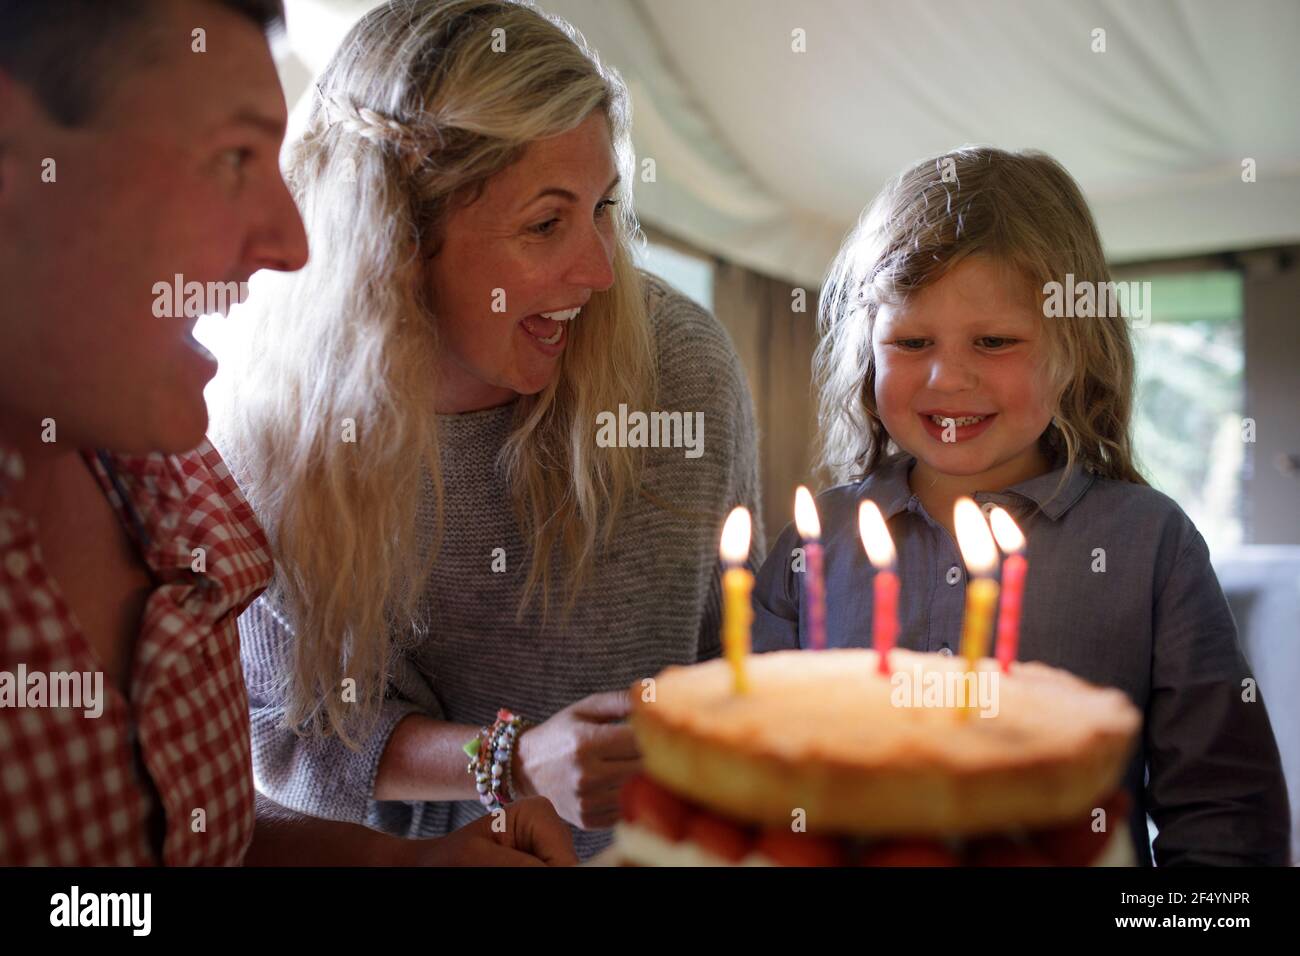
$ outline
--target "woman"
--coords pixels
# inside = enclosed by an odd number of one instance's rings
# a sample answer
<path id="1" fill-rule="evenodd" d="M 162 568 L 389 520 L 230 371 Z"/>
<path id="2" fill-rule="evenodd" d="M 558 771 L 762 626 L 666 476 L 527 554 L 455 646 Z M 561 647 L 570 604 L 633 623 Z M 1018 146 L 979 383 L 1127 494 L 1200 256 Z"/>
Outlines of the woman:
<path id="1" fill-rule="evenodd" d="M 569 27 L 507 0 L 396 0 L 368 13 L 350 33 L 320 80 L 310 126 L 290 154 L 288 175 L 304 215 L 314 256 L 306 269 L 258 293 L 261 316 L 220 428 L 222 446 L 271 537 L 279 571 L 275 587 L 241 618 L 258 787 L 285 807 L 415 837 L 441 834 L 480 815 L 491 797 L 545 795 L 573 825 L 580 857 L 607 844 L 622 782 L 640 767 L 627 724 L 627 687 L 669 665 L 718 653 L 719 595 L 718 532 L 732 505 L 758 506 L 753 407 L 727 335 L 707 313 L 633 267 L 627 91 Z M 596 424 L 622 407 L 634 411 L 666 410 L 702 426 L 702 449 L 675 447 L 605 447 Z M 539 723 L 506 740 L 506 782 L 467 771 L 464 744 L 493 745 L 479 733 L 501 707 Z"/>

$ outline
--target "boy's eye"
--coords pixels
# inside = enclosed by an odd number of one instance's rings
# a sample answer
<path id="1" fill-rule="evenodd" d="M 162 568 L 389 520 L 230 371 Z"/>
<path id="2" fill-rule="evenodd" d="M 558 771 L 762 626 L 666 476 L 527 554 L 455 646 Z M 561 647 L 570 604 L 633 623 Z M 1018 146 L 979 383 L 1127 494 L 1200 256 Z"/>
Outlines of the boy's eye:
<path id="1" fill-rule="evenodd" d="M 977 340 L 981 347 L 992 349 L 997 349 L 1004 348 L 1018 341 L 1009 337 L 989 336 L 984 336 Z"/>
<path id="2" fill-rule="evenodd" d="M 927 339 L 917 338 L 912 338 L 908 339 L 897 339 L 892 344 L 901 349 L 908 351 L 914 351 L 924 347 L 927 343 Z"/>

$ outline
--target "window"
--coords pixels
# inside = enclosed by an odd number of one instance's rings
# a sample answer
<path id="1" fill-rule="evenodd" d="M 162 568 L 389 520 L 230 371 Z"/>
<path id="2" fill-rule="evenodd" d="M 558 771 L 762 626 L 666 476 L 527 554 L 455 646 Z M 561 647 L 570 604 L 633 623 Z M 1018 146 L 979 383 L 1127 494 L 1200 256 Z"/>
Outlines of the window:
<path id="1" fill-rule="evenodd" d="M 646 271 L 658 276 L 708 310 L 713 310 L 713 290 L 714 268 L 713 262 L 707 259 L 679 251 L 669 246 L 653 242 L 637 247 L 636 264 Z"/>
<path id="2" fill-rule="evenodd" d="M 1176 500 L 1200 530 L 1212 553 L 1242 543 L 1241 485 L 1244 461 L 1243 408 L 1242 277 L 1232 270 L 1189 273 L 1129 277 L 1150 282 L 1151 321 L 1149 327 L 1133 329 L 1137 374 L 1134 438 L 1139 467 L 1155 487 Z"/>

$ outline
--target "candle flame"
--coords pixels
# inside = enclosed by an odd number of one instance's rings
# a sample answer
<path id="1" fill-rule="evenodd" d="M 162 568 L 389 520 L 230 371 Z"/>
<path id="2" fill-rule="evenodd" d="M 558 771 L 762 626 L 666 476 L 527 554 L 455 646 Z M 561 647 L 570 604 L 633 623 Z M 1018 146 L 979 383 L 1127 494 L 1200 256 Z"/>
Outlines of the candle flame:
<path id="1" fill-rule="evenodd" d="M 819 539 L 821 530 L 819 518 L 812 495 L 805 486 L 800 485 L 796 490 L 795 501 L 795 522 L 799 533 L 802 538 L 808 540 Z"/>
<path id="2" fill-rule="evenodd" d="M 874 568 L 881 570 L 891 567 L 895 560 L 895 549 L 882 514 L 878 507 L 872 500 L 862 501 L 859 510 L 859 530 L 864 548 Z"/>
<path id="3" fill-rule="evenodd" d="M 1000 507 L 995 507 L 990 514 L 990 524 L 998 545 L 1002 551 L 1008 554 L 1017 553 L 1025 547 L 1025 537 L 1007 511 Z"/>
<path id="4" fill-rule="evenodd" d="M 987 523 L 978 505 L 967 496 L 957 499 L 954 511 L 955 526 L 959 547 L 968 570 L 974 574 L 986 574 L 992 571 L 996 565 L 998 555 L 994 540 Z"/>
<path id="5" fill-rule="evenodd" d="M 745 506 L 737 506 L 730 514 L 726 520 L 722 534 L 720 552 L 724 561 L 733 564 L 743 564 L 748 556 L 751 534 L 751 517 Z"/>

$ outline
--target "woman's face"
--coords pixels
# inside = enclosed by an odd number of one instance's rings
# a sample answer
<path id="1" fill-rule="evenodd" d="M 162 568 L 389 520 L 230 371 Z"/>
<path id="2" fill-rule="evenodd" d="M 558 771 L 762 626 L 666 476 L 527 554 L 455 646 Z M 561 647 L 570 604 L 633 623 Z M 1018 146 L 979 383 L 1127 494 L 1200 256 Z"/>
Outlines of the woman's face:
<path id="1" fill-rule="evenodd" d="M 1051 421 L 1051 396 L 1043 365 L 1043 318 L 1035 310 L 1023 284 L 997 264 L 976 255 L 961 262 L 938 281 L 918 292 L 904 308 L 881 306 L 874 325 L 875 397 L 883 425 L 897 444 L 918 459 L 918 468 L 944 475 L 997 482 L 999 478 L 1020 474 L 1039 460 L 1037 441 Z"/>
<path id="2" fill-rule="evenodd" d="M 521 159 L 489 180 L 477 200 L 451 211 L 445 223 L 441 248 L 428 264 L 427 275 L 443 350 L 436 401 L 439 413 L 459 413 L 499 406 L 518 396 L 539 393 L 555 378 L 572 323 L 584 321 L 581 313 L 565 318 L 585 305 L 593 293 L 613 286 L 612 258 L 615 240 L 611 194 L 619 180 L 607 119 L 598 110 L 570 132 L 530 143 Z"/>

